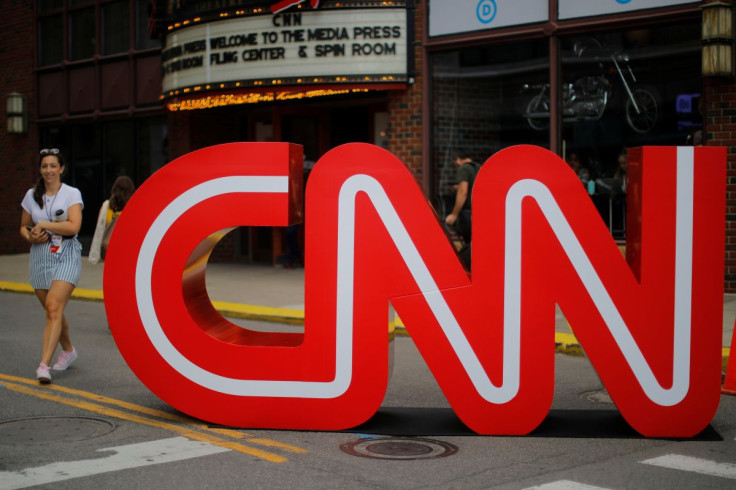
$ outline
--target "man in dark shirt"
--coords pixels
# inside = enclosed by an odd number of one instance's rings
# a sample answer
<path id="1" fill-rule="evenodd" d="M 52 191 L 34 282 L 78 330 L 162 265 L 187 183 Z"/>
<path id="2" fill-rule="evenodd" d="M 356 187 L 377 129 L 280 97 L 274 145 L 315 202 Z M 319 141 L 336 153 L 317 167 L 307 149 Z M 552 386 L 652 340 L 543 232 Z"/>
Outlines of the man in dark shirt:
<path id="1" fill-rule="evenodd" d="M 445 219 L 446 224 L 450 226 L 456 226 L 457 231 L 463 238 L 466 244 L 469 244 L 471 239 L 471 202 L 473 185 L 476 175 L 479 166 L 463 151 L 457 151 L 454 158 L 454 163 L 456 167 L 456 193 L 454 206 L 452 211 Z"/>

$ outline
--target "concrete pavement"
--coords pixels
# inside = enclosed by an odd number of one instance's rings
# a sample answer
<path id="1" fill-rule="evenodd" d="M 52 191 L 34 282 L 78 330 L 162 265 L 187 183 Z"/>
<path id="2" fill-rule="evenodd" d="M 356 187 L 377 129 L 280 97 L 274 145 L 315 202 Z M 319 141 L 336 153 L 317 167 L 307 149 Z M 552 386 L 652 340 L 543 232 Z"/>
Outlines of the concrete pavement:
<path id="1" fill-rule="evenodd" d="M 216 309 L 228 317 L 287 323 L 302 323 L 304 315 L 304 268 L 288 269 L 259 265 L 232 263 L 212 263 L 207 265 L 206 280 L 208 292 Z M 0 290 L 17 292 L 34 293 L 28 282 L 28 266 L 29 254 L 0 256 Z M 92 264 L 84 256 L 82 277 L 73 297 L 86 300 L 102 301 L 102 291 L 104 263 Z M 583 353 L 564 317 L 558 309 L 556 321 L 556 342 L 558 351 L 574 354 Z M 724 370 L 730 348 L 736 314 L 736 295 L 724 295 L 723 326 Z M 399 323 L 398 333 L 405 332 Z"/>

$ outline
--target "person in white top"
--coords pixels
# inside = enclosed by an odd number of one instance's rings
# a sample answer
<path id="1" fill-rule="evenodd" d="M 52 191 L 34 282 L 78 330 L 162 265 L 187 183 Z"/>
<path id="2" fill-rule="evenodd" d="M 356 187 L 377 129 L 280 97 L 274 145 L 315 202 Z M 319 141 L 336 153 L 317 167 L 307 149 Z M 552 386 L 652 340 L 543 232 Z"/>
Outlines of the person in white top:
<path id="1" fill-rule="evenodd" d="M 63 311 L 81 275 L 81 245 L 76 237 L 81 227 L 83 203 L 80 190 L 62 183 L 61 178 L 65 168 L 65 162 L 61 152 L 56 148 L 40 150 L 40 169 L 41 177 L 35 187 L 28 190 L 23 200 L 20 232 L 22 237 L 31 244 L 29 267 L 31 285 L 46 312 L 46 322 L 43 339 L 41 362 L 36 372 L 37 379 L 43 384 L 51 382 L 50 366 L 52 358 L 59 343 L 62 350 L 53 366 L 53 370 L 65 370 L 78 356 L 70 338 L 68 322 Z"/>

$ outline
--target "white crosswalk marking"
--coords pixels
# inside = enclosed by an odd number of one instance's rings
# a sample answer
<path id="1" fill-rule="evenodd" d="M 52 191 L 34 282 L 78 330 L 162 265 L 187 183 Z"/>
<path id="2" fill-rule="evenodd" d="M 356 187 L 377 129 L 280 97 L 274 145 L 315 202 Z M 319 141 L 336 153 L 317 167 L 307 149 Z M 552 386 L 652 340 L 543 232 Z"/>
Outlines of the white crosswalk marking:
<path id="1" fill-rule="evenodd" d="M 29 468 L 14 472 L 0 472 L 0 490 L 9 490 L 23 488 L 125 469 L 159 464 L 189 459 L 229 451 L 228 449 L 197 441 L 193 441 L 184 437 L 175 437 L 161 440 L 102 449 L 97 452 L 115 451 L 115 454 L 103 458 L 77 461 L 54 463 L 34 468 Z"/>
<path id="2" fill-rule="evenodd" d="M 698 473 L 713 476 L 732 479 L 736 479 L 736 464 L 726 463 L 719 463 L 709 460 L 673 454 L 663 456 L 643 461 L 640 463 L 656 466 Z"/>
<path id="3" fill-rule="evenodd" d="M 606 488 L 594 486 L 578 483 L 573 481 L 565 480 L 560 480 L 553 482 L 547 483 L 539 486 L 529 487 L 523 490 L 607 490 Z"/>

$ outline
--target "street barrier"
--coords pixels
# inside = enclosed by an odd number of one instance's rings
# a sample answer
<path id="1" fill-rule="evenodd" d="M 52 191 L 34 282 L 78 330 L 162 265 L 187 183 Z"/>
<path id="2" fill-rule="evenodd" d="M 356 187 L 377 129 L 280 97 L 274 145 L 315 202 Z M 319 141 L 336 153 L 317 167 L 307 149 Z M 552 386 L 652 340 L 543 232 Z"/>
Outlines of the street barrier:
<path id="1" fill-rule="evenodd" d="M 135 374 L 159 397 L 181 411 L 210 422 L 236 427 L 329 430 L 355 428 L 377 412 L 386 391 L 390 358 L 386 325 L 391 302 L 461 421 L 480 434 L 526 434 L 538 427 L 550 409 L 554 388 L 554 304 L 559 304 L 609 394 L 630 426 L 645 436 L 691 437 L 703 430 L 714 416 L 720 397 L 726 158 L 725 148 L 647 147 L 629 151 L 627 260 L 621 253 L 575 173 L 555 154 L 534 146 L 511 147 L 492 156 L 479 171 L 473 194 L 473 280 L 461 265 L 441 225 L 411 173 L 395 156 L 376 146 L 356 143 L 339 146 L 322 157 L 312 170 L 306 192 L 305 333 L 260 333 L 233 325 L 213 310 L 204 281 L 208 256 L 221 236 L 235 226 L 286 226 L 302 215 L 301 148 L 287 143 L 235 143 L 198 150 L 167 164 L 140 187 L 119 219 L 108 253 L 104 275 L 104 293 L 108 322 L 121 353 Z"/>

